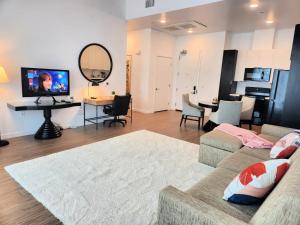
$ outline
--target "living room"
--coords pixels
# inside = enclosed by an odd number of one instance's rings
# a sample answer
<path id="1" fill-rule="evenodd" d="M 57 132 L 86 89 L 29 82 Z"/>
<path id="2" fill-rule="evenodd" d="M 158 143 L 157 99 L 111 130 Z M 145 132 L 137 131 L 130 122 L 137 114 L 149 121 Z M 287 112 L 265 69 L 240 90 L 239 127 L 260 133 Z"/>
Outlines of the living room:
<path id="1" fill-rule="evenodd" d="M 300 183 L 299 168 L 300 119 L 297 112 L 299 86 L 298 69 L 300 32 L 298 11 L 300 4 L 297 0 L 244 0 L 237 2 L 233 0 L 195 0 L 191 1 L 153 0 L 87 0 L 37 1 L 3 0 L 0 4 L 0 103 L 0 185 L 0 224 L 131 224 L 176 225 L 191 224 L 252 224 L 263 225 L 300 224 L 299 208 L 300 196 L 297 188 Z M 284 93 L 284 98 L 274 98 L 278 92 Z"/>

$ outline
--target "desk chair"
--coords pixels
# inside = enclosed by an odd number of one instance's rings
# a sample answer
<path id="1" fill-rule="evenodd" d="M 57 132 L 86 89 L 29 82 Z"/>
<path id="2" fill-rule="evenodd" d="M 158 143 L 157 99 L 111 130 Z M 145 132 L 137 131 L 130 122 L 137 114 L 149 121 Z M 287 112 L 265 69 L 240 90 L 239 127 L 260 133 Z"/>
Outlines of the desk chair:
<path id="1" fill-rule="evenodd" d="M 104 106 L 103 112 L 108 115 L 114 117 L 113 119 L 105 120 L 103 122 L 105 126 L 106 121 L 107 122 L 109 122 L 109 126 L 110 128 L 113 123 L 119 123 L 123 125 L 124 128 L 127 121 L 126 119 L 120 119 L 120 116 L 126 116 L 128 112 L 131 96 L 132 95 L 119 96 L 115 95 L 113 102 L 111 106 Z"/>

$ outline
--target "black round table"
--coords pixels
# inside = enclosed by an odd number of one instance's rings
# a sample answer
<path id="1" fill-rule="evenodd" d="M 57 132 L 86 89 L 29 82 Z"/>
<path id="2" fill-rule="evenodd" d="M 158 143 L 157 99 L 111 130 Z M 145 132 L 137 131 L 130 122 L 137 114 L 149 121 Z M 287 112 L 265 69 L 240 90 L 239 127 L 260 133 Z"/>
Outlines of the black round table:
<path id="1" fill-rule="evenodd" d="M 198 105 L 202 107 L 211 109 L 213 111 L 211 112 L 216 112 L 218 110 L 219 104 L 217 103 L 201 102 L 199 102 Z"/>
<path id="2" fill-rule="evenodd" d="M 197 104 L 202 107 L 211 109 L 213 111 L 211 112 L 216 112 L 218 109 L 219 105 L 218 103 L 200 102 Z M 214 129 L 217 125 L 217 124 L 209 120 L 208 123 L 207 121 L 203 127 L 203 130 L 207 132 L 208 132 Z"/>

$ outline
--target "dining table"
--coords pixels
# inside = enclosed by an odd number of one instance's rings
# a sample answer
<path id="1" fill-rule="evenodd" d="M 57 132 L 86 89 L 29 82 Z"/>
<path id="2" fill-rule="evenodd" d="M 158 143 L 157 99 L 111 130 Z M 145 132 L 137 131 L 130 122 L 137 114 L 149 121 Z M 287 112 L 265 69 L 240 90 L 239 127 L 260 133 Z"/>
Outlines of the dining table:
<path id="1" fill-rule="evenodd" d="M 202 102 L 198 102 L 198 105 L 204 108 L 212 109 L 211 110 L 212 112 L 216 112 L 217 111 L 219 107 L 219 103 L 218 102 L 216 103 L 205 101 L 200 101 Z M 212 131 L 217 125 L 217 124 L 210 120 L 206 122 L 203 127 L 203 130 L 206 132 Z"/>

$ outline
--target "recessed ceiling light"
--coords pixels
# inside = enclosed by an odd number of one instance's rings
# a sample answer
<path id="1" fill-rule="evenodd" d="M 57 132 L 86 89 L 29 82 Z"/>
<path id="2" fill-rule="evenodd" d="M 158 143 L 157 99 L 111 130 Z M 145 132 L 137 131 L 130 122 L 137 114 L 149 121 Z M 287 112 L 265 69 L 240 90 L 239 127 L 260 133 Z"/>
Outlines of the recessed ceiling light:
<path id="1" fill-rule="evenodd" d="M 266 20 L 266 23 L 269 24 L 273 24 L 275 22 L 272 20 Z"/>
<path id="2" fill-rule="evenodd" d="M 252 3 L 251 5 L 250 3 L 250 8 L 257 8 L 258 6 L 258 4 L 256 3 Z"/>
<path id="3" fill-rule="evenodd" d="M 194 30 L 190 29 L 186 32 L 191 33 L 193 33 L 193 31 Z"/>

